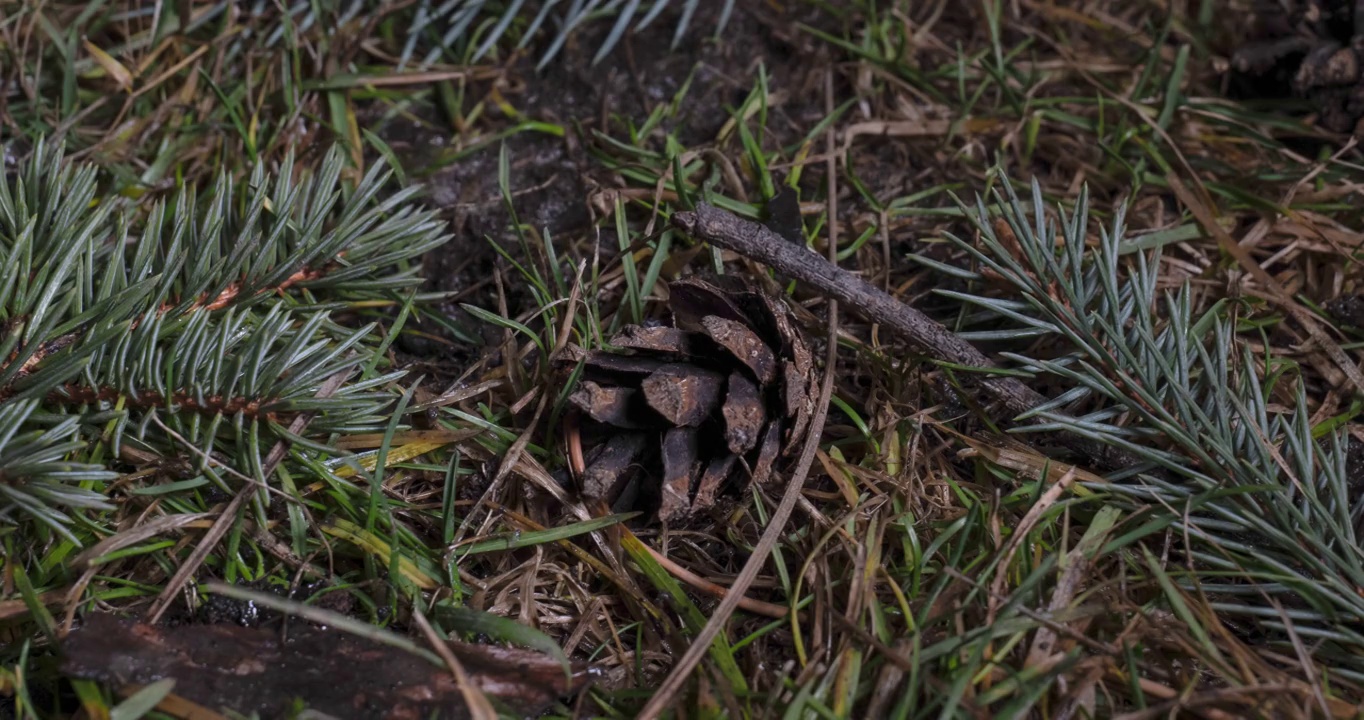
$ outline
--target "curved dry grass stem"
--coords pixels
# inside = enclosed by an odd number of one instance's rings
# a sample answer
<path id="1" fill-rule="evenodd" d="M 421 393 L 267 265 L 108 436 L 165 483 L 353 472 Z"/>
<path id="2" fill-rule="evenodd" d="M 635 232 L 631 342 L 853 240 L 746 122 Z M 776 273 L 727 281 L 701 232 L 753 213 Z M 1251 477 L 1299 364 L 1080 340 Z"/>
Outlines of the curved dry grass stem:
<path id="1" fill-rule="evenodd" d="M 659 565 L 680 580 L 697 589 L 720 598 L 726 598 L 733 590 L 704 579 L 660 553 L 649 545 L 640 543 Z M 790 610 L 786 607 L 741 596 L 737 604 L 738 608 L 757 614 L 777 619 L 786 617 Z"/>
<path id="2" fill-rule="evenodd" d="M 694 668 L 724 627 L 771 553 L 796 505 L 815 458 L 826 422 L 831 395 L 838 348 L 838 300 L 828 298 L 828 338 L 826 363 L 819 396 L 801 454 L 781 499 L 758 543 L 724 598 L 702 630 L 637 717 L 641 720 L 652 720 L 673 704 L 673 699 L 681 689 Z M 837 263 L 838 231 L 836 158 L 831 151 L 826 162 L 828 189 L 828 255 L 830 263 Z M 831 70 L 825 74 L 826 110 L 833 111 L 833 79 Z M 835 132 L 831 129 L 827 132 L 827 141 L 831 150 L 836 142 Z"/>
<path id="3" fill-rule="evenodd" d="M 413 621 L 430 644 L 433 650 L 444 662 L 456 681 L 472 720 L 495 720 L 498 716 L 487 697 L 470 677 L 468 672 L 449 647 L 430 624 L 419 608 L 415 608 L 412 617 Z"/>

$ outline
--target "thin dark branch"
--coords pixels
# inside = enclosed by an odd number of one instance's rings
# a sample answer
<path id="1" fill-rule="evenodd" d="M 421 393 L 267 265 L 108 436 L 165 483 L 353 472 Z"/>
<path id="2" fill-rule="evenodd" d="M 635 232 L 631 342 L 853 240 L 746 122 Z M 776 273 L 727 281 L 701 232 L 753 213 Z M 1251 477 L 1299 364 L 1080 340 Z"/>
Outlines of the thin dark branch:
<path id="1" fill-rule="evenodd" d="M 222 414 L 229 417 L 240 413 L 249 418 L 264 418 L 278 422 L 282 419 L 280 413 L 262 411 L 279 400 L 273 397 L 259 397 L 210 395 L 201 397 L 190 389 L 176 389 L 168 399 L 158 391 L 140 388 L 135 394 L 126 390 L 109 386 L 93 387 L 69 383 L 47 394 L 46 399 L 48 403 L 86 405 L 101 402 L 113 402 L 123 398 L 125 407 L 147 408 L 173 406 L 180 412 L 195 412 L 206 415 Z"/>
<path id="2" fill-rule="evenodd" d="M 694 212 L 679 212 L 672 215 L 672 225 L 691 236 L 765 264 L 783 274 L 806 284 L 839 301 L 871 321 L 893 330 L 917 352 L 938 362 L 981 369 L 976 373 L 960 373 L 991 403 L 999 408 L 992 420 L 1004 424 L 1012 424 L 1016 418 L 1045 403 L 1048 399 L 1016 378 L 987 374 L 1000 367 L 969 343 L 923 313 L 803 247 L 785 240 L 764 226 L 738 217 L 726 211 L 701 202 Z M 1109 471 L 1131 468 L 1142 463 L 1139 459 L 1123 450 L 1072 434 L 1057 434 L 1057 443 L 1082 457 L 1095 468 Z M 1032 423 L 1051 422 L 1048 418 L 1035 418 Z"/>

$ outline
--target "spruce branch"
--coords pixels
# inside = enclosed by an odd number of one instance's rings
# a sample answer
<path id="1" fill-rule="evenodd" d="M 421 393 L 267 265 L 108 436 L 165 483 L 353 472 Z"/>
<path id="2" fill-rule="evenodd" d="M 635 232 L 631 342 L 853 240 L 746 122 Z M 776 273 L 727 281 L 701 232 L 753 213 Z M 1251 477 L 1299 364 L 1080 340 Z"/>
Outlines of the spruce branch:
<path id="1" fill-rule="evenodd" d="M 424 35 L 438 34 L 438 42 L 426 54 L 419 65 L 424 69 L 439 61 L 445 49 L 477 37 L 470 59 L 477 61 L 495 49 L 510 30 L 516 29 L 521 33 L 515 49 L 523 49 L 544 29 L 553 27 L 553 35 L 537 66 L 537 70 L 543 69 L 558 55 L 571 37 L 590 23 L 605 17 L 615 16 L 610 30 L 597 49 L 592 62 L 597 64 L 611 52 L 626 34 L 645 29 L 673 4 L 672 0 L 657 0 L 645 9 L 638 0 L 576 0 L 564 7 L 556 0 L 541 3 L 539 9 L 527 8 L 525 0 L 517 0 L 498 7 L 486 0 L 473 0 L 469 2 L 437 2 L 433 0 L 419 0 L 407 36 L 400 63 L 405 66 L 415 53 Z M 681 0 L 682 13 L 675 23 L 671 45 L 674 49 L 683 41 L 701 4 L 699 0 Z M 726 0 L 714 21 L 717 36 L 724 29 L 735 7 L 735 0 Z M 477 28 L 490 28 L 475 36 L 471 31 Z M 496 11 L 495 20 L 488 17 Z"/>
<path id="2" fill-rule="evenodd" d="M 373 427 L 383 406 L 391 403 L 391 395 L 364 392 L 365 388 L 396 379 L 401 373 L 385 375 L 364 385 L 348 385 L 323 402 L 310 399 L 326 377 L 357 368 L 369 356 L 351 352 L 372 333 L 373 324 L 341 333 L 327 326 L 328 314 L 317 311 L 301 319 L 275 304 L 263 317 L 248 310 L 227 310 L 220 318 L 208 313 L 194 313 L 178 328 L 159 321 L 141 325 L 95 352 L 76 381 L 66 383 L 45 395 L 46 402 L 57 405 L 101 405 L 120 399 L 129 410 L 159 408 L 173 414 L 241 416 L 248 421 L 284 422 L 301 411 L 330 412 L 315 422 L 334 431 Z"/>
<path id="3" fill-rule="evenodd" d="M 967 212 L 979 234 L 978 244 L 948 236 L 981 266 L 974 272 L 920 259 L 925 264 L 973 281 L 1003 281 L 1012 287 L 1008 299 L 955 290 L 939 292 L 977 307 L 991 339 L 1048 340 L 1045 357 L 1003 353 L 1016 367 L 1069 390 L 1031 413 L 1040 423 L 1015 429 L 1019 432 L 1058 430 L 1085 436 L 1138 457 L 1157 469 L 1101 488 L 1117 501 L 1169 511 L 1148 529 L 1172 528 L 1192 540 L 1188 568 L 1177 577 L 1209 595 L 1217 611 L 1252 622 L 1288 650 L 1291 632 L 1320 644 L 1317 659 L 1356 680 L 1364 678 L 1364 596 L 1364 552 L 1358 538 L 1364 498 L 1347 480 L 1347 438 L 1341 429 L 1321 433 L 1313 426 L 1304 386 L 1292 363 L 1257 356 L 1236 337 L 1236 320 L 1251 309 L 1235 300 L 1220 300 L 1201 310 L 1188 283 L 1171 292 L 1158 289 L 1160 250 L 1128 252 L 1122 211 L 1092 246 L 1087 244 L 1088 198 L 1083 191 L 1071 214 L 1060 208 L 1057 221 L 1048 218 L 1037 185 L 1027 208 L 1007 182 L 989 206 L 982 197 Z M 1296 400 L 1289 412 L 1270 411 L 1270 393 L 1284 384 Z"/>
<path id="4" fill-rule="evenodd" d="M 0 524 L 14 524 L 18 513 L 22 512 L 75 542 L 66 526 L 71 521 L 61 508 L 113 509 L 102 494 L 79 486 L 83 482 L 105 482 L 118 476 L 98 465 L 70 461 L 69 456 L 86 446 L 78 437 L 79 419 L 75 417 L 56 418 L 41 415 L 36 401 L 28 400 L 0 406 Z"/>
<path id="5" fill-rule="evenodd" d="M 139 237 L 130 236 L 128 214 L 113 214 L 111 202 L 95 203 L 95 176 L 90 168 L 72 169 L 63 162 L 62 151 L 40 142 L 12 183 L 0 183 L 0 259 L 7 282 L 0 288 L 0 314 L 11 329 L 0 350 L 0 400 L 49 392 L 79 368 L 79 360 L 125 324 L 129 327 L 253 304 L 284 295 L 300 310 L 317 305 L 306 298 L 323 291 L 333 303 L 386 297 L 385 293 L 417 284 L 419 267 L 405 264 L 448 239 L 436 214 L 412 207 L 413 188 L 379 198 L 390 172 L 376 164 L 351 193 L 343 197 L 339 182 L 346 155 L 333 147 L 316 173 L 299 176 L 290 155 L 272 181 L 260 165 L 254 170 L 243 195 L 225 174 L 202 204 L 192 187 L 150 207 Z M 30 377 L 49 365 L 61 369 Z"/>
<path id="6" fill-rule="evenodd" d="M 385 429 L 396 397 L 390 386 L 403 372 L 375 372 L 379 343 L 374 324 L 346 328 L 332 311 L 375 299 L 391 299 L 393 291 L 420 283 L 418 257 L 448 239 L 441 219 L 411 202 L 416 188 L 386 194 L 387 170 L 376 164 L 351 188 L 341 181 L 347 155 L 334 147 L 313 172 L 296 167 L 291 156 L 271 172 L 258 165 L 243 184 L 224 174 L 203 193 L 187 187 L 164 202 L 123 204 L 98 196 L 95 171 L 65 162 L 62 149 L 40 141 L 22 166 L 0 186 L 0 318 L 7 330 L 0 348 L 0 437 L 29 438 L 40 418 L 57 418 L 67 444 L 58 447 L 75 458 L 90 452 L 80 436 L 85 427 L 111 450 L 90 455 L 117 458 L 130 441 L 142 457 L 180 457 L 185 440 L 195 447 L 192 471 L 229 490 L 206 460 L 219 457 L 265 482 L 260 449 L 281 440 L 298 417 L 310 416 L 309 432 L 324 436 Z M 55 528 L 65 528 L 71 519 L 59 507 L 109 509 L 98 494 L 52 485 L 56 470 L 34 473 L 0 453 L 0 521 L 15 522 L 27 515 Z M 76 463 L 67 474 L 85 480 L 110 478 L 115 469 Z M 316 456 L 328 454 L 322 442 L 310 444 L 297 472 L 317 474 Z M 329 377 L 345 379 L 332 393 L 318 394 Z"/>

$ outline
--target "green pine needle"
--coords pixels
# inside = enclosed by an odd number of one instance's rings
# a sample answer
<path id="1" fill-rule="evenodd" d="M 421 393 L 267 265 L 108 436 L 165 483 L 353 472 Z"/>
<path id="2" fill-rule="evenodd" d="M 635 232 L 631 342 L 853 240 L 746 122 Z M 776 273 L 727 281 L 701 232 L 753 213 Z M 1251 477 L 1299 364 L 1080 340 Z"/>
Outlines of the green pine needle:
<path id="1" fill-rule="evenodd" d="M 97 172 L 65 162 L 63 150 L 40 141 L 24 165 L 0 184 L 0 321 L 7 329 L 0 356 L 0 522 L 14 523 L 30 517 L 76 543 L 66 509 L 111 510 L 99 489 L 126 467 L 115 464 L 130 441 L 135 452 L 186 460 L 194 473 L 228 491 L 226 476 L 248 477 L 265 487 L 262 456 L 295 416 L 310 413 L 310 434 L 357 433 L 384 427 L 396 396 L 390 387 L 401 371 L 359 381 L 360 369 L 376 365 L 381 338 L 373 323 L 347 328 L 328 310 L 372 300 L 392 301 L 396 291 L 419 283 L 417 257 L 448 240 L 443 220 L 411 203 L 415 188 L 385 194 L 389 172 L 377 164 L 352 188 L 342 181 L 347 155 L 335 147 L 313 173 L 297 172 L 291 156 L 271 173 L 259 164 L 243 185 L 224 173 L 202 198 L 190 188 L 146 207 L 97 196 Z M 351 381 L 326 398 L 316 397 L 324 382 L 339 374 Z"/>
<path id="2" fill-rule="evenodd" d="M 1094 247 L 1086 243 L 1089 226 L 1087 194 L 1082 193 L 1072 213 L 1049 219 L 1036 183 L 1031 204 L 1024 205 L 1007 181 L 992 205 L 979 198 L 971 215 L 980 245 L 952 236 L 952 241 L 1012 287 L 1010 302 L 970 292 L 948 293 L 982 311 L 972 319 L 996 340 L 1053 339 L 1045 358 L 1010 352 L 1003 355 L 1047 384 L 1071 388 L 1032 415 L 1051 421 L 1021 431 L 1067 430 L 1122 448 L 1147 462 L 1104 488 L 1133 507 L 1168 511 L 1167 525 L 1191 543 L 1188 569 L 1165 568 L 1182 589 L 1206 592 L 1218 612 L 1257 624 L 1287 654 L 1293 653 L 1289 631 L 1319 644 L 1317 659 L 1350 679 L 1364 678 L 1364 597 L 1364 551 L 1357 534 L 1364 498 L 1346 479 L 1346 436 L 1339 430 L 1317 439 L 1303 385 L 1292 366 L 1258 357 L 1237 337 L 1237 318 L 1251 311 L 1241 303 L 1224 301 L 1199 314 L 1189 284 L 1168 292 L 1158 288 L 1160 249 L 1130 252 L 1121 210 Z M 1271 393 L 1281 385 L 1296 399 L 1291 412 L 1270 411 Z M 1002 218 L 1019 245 L 1012 252 L 993 219 Z"/>

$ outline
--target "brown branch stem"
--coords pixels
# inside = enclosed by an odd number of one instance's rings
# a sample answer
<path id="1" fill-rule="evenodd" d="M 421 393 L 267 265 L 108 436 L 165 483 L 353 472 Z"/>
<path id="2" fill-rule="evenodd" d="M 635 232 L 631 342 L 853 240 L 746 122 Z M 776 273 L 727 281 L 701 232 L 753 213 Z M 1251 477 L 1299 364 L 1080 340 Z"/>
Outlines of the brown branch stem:
<path id="1" fill-rule="evenodd" d="M 938 362 L 988 371 L 999 367 L 975 347 L 923 313 L 822 257 L 782 238 L 761 224 L 745 220 L 719 208 L 701 202 L 695 211 L 674 213 L 672 225 L 693 237 L 760 262 L 825 294 L 873 322 L 892 329 L 917 352 Z M 985 398 L 1001 408 L 992 419 L 1005 424 L 1046 402 L 1047 398 L 1015 378 L 980 373 L 965 373 Z M 1141 462 L 1129 453 L 1074 434 L 1058 434 L 1057 441 L 1097 468 L 1110 471 L 1134 466 Z M 1032 422 L 1045 422 L 1040 417 Z"/>
<path id="2" fill-rule="evenodd" d="M 173 390 L 169 399 L 156 390 L 139 390 L 135 394 L 111 386 L 93 387 L 69 383 L 47 395 L 47 401 L 54 404 L 92 404 L 98 402 L 114 402 L 123 397 L 126 406 L 145 408 L 174 405 L 185 411 L 211 415 L 220 413 L 229 416 L 241 413 L 250 418 L 267 418 L 273 421 L 280 421 L 280 413 L 263 411 L 277 400 L 277 398 L 252 398 L 244 396 L 209 395 L 201 398 L 189 390 Z"/>

